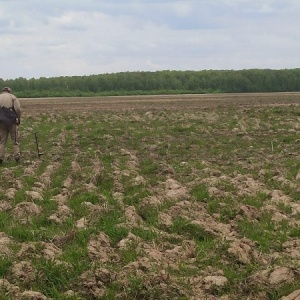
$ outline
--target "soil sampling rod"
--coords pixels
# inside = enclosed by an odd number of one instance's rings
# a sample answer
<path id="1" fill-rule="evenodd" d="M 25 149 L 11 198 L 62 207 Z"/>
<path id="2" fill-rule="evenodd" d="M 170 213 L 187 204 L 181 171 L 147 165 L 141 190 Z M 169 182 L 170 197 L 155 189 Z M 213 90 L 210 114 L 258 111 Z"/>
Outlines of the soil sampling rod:
<path id="1" fill-rule="evenodd" d="M 37 132 L 34 133 L 35 137 L 36 144 L 38 157 L 38 158 L 42 157 L 40 156 L 44 154 L 41 152 L 40 152 L 38 143 L 38 139 Z"/>

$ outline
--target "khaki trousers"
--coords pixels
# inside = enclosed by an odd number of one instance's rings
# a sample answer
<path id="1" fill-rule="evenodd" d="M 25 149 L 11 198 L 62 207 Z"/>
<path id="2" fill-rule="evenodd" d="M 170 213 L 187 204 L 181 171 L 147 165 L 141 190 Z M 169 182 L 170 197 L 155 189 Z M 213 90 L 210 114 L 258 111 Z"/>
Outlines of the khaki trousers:
<path id="1" fill-rule="evenodd" d="M 10 136 L 12 140 L 13 144 L 13 149 L 14 159 L 20 159 L 19 139 L 18 125 L 14 124 L 8 128 L 4 125 L 5 124 L 0 123 L 0 159 L 3 160 L 4 160 L 5 153 L 5 149 L 7 144 L 8 138 Z"/>

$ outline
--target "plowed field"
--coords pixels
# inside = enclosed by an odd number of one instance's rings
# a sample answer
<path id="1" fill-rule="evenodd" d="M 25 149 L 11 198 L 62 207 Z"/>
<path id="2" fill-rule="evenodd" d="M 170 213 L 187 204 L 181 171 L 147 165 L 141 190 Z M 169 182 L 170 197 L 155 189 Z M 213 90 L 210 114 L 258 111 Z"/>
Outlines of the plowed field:
<path id="1" fill-rule="evenodd" d="M 76 98 L 20 99 L 23 115 L 20 127 L 21 162 L 16 164 L 11 154 L 13 145 L 8 145 L 5 161 L 0 167 L 0 299 L 192 299 L 272 299 L 295 300 L 300 298 L 300 93 L 266 93 L 262 94 L 234 94 Z"/>

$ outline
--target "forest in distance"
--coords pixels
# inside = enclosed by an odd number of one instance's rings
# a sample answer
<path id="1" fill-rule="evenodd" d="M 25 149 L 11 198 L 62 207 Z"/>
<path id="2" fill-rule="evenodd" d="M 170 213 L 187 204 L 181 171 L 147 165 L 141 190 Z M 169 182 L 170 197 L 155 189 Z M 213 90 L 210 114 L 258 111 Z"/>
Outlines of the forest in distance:
<path id="1" fill-rule="evenodd" d="M 0 78 L 1 86 L 8 86 L 12 88 L 13 92 L 17 97 L 22 98 L 55 97 L 78 97 L 101 96 L 146 95 L 171 94 L 197 94 L 220 93 L 245 93 L 268 92 L 295 92 L 300 91 L 300 68 L 294 69 L 282 69 L 278 70 L 268 69 L 226 70 L 177 71 L 173 70 L 156 71 L 152 72 L 148 71 L 123 72 L 81 76 L 64 76 L 48 78 L 44 77 L 27 79 L 22 77 L 14 79 L 5 80 Z"/>

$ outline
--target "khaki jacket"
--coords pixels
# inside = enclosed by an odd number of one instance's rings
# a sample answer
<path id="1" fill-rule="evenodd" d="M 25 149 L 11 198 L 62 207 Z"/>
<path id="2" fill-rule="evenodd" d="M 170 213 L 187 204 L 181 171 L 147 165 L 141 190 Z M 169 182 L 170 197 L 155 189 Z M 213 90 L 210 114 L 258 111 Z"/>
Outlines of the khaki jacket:
<path id="1" fill-rule="evenodd" d="M 19 120 L 21 117 L 21 107 L 19 102 L 17 98 L 13 94 L 6 92 L 2 92 L 0 95 L 0 106 L 4 106 L 8 108 L 13 107 L 14 107 L 14 109 Z"/>

